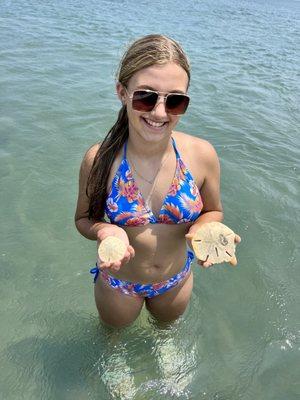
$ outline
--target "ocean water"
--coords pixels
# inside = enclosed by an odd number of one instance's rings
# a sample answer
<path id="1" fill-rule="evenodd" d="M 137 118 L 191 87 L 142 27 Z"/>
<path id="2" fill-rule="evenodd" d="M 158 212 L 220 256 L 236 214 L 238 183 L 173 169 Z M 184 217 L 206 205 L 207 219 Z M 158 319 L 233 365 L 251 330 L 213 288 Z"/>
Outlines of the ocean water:
<path id="1" fill-rule="evenodd" d="M 300 398 L 299 255 L 299 169 L 300 149 L 299 128 L 300 2 L 289 0 L 228 0 L 178 1 L 88 0 L 14 1 L 1 0 L 0 5 L 0 204 L 1 209 L 0 264 L 1 327 L 0 332 L 0 398 L 4 400 L 160 399 L 231 400 L 295 400 Z M 88 272 L 95 259 L 95 243 L 87 241 L 76 232 L 73 222 L 76 201 L 79 165 L 86 149 L 104 136 L 113 123 L 119 107 L 114 85 L 118 61 L 127 45 L 137 37 L 154 32 L 166 34 L 178 40 L 186 50 L 192 64 L 191 107 L 180 123 L 179 129 L 207 139 L 215 146 L 220 158 L 222 170 L 222 195 L 226 223 L 243 237 L 237 251 L 239 262 L 237 269 L 222 264 L 204 272 L 194 265 L 195 285 L 190 306 L 184 316 L 169 328 L 161 329 L 144 313 L 131 327 L 121 330 L 105 329 L 99 324 L 94 304 L 92 279 Z"/>

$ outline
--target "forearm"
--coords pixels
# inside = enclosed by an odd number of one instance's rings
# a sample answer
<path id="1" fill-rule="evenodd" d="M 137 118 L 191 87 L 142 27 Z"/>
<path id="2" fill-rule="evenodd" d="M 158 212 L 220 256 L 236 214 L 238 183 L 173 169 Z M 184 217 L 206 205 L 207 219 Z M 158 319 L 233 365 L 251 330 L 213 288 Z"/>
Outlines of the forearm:
<path id="1" fill-rule="evenodd" d="M 102 221 L 95 221 L 86 217 L 85 218 L 81 218 L 75 221 L 75 223 L 76 227 L 80 234 L 81 234 L 88 239 L 93 240 L 97 240 L 98 238 L 98 233 L 102 230 L 108 227 L 111 229 L 114 227 L 117 229 L 119 229 L 118 227 L 106 222 Z"/>
<path id="2" fill-rule="evenodd" d="M 205 223 L 210 222 L 216 221 L 217 222 L 222 222 L 223 218 L 223 212 L 221 211 L 207 211 L 199 216 L 192 226 L 190 228 L 188 233 L 190 234 L 194 234 L 199 228 L 199 227 Z"/>

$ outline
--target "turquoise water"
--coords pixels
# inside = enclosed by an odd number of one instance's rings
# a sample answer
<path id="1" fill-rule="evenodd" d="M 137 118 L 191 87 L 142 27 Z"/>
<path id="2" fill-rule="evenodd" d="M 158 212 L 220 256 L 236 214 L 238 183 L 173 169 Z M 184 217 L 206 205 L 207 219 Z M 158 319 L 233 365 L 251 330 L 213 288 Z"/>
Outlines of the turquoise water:
<path id="1" fill-rule="evenodd" d="M 294 400 L 300 397 L 299 372 L 299 282 L 299 163 L 300 153 L 299 124 L 300 2 L 284 0 L 264 0 L 142 1 L 17 1 L 0 2 L 0 202 L 1 206 L 0 267 L 1 320 L 0 341 L 1 362 L 0 395 L 2 400 L 135 399 Z M 73 217 L 77 193 L 78 170 L 84 151 L 104 135 L 113 123 L 119 106 L 114 89 L 114 76 L 118 61 L 127 44 L 137 37 L 152 32 L 164 33 L 179 40 L 188 53 L 192 65 L 191 106 L 178 128 L 210 140 L 218 151 L 222 168 L 222 195 L 226 223 L 242 236 L 243 241 L 238 250 L 239 266 L 235 269 L 222 265 L 206 271 L 195 268 L 195 286 L 190 306 L 183 318 L 165 331 L 150 321 L 145 310 L 133 326 L 120 331 L 107 330 L 99 325 L 94 304 L 92 279 L 87 272 L 95 257 L 95 243 L 87 241 L 74 230 Z"/>

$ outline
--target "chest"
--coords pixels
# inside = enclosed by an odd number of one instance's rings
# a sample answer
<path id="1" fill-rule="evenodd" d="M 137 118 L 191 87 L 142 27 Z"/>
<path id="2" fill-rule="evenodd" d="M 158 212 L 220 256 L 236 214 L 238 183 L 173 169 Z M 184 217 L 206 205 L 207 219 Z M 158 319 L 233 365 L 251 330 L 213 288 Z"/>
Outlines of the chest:
<path id="1" fill-rule="evenodd" d="M 175 191 L 174 185 L 176 185 L 179 173 L 180 173 L 178 163 L 175 154 L 169 157 L 162 167 L 148 165 L 143 169 L 143 173 L 147 172 L 147 179 L 142 174 L 142 170 L 137 172 L 132 170 L 134 181 L 145 203 L 157 218 L 158 217 L 166 198 L 171 190 Z M 153 178 L 149 181 L 149 177 Z"/>

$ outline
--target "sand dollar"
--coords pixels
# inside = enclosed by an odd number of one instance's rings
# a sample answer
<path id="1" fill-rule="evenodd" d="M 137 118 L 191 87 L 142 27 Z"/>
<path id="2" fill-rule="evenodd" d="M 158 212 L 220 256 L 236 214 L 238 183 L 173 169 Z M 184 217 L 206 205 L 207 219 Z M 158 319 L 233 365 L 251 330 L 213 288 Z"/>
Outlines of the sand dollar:
<path id="1" fill-rule="evenodd" d="M 126 251 L 127 247 L 124 242 L 120 239 L 116 237 L 113 236 L 109 236 L 102 240 L 98 249 L 98 254 L 101 261 L 106 262 L 113 262 L 121 260 L 123 258 Z"/>
<path id="2" fill-rule="evenodd" d="M 193 236 L 192 241 L 192 247 L 197 258 L 202 261 L 208 261 L 214 263 L 231 262 L 232 264 L 236 264 L 235 251 L 235 233 L 225 225 L 219 222 L 210 222 L 202 225 Z"/>

